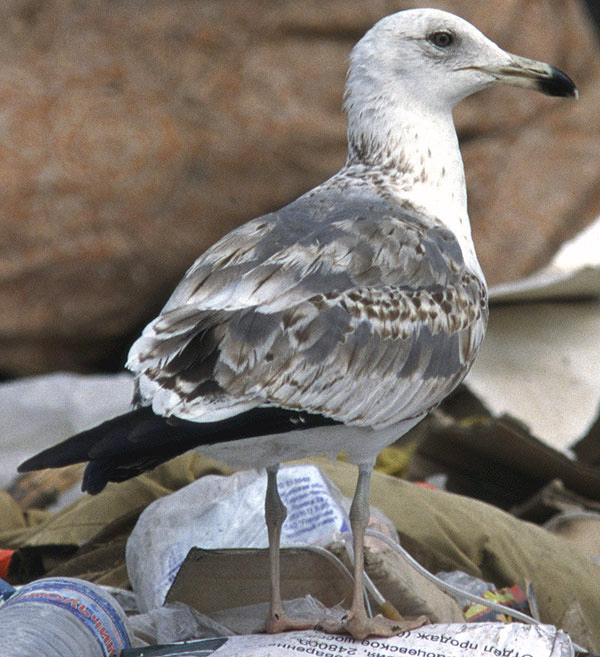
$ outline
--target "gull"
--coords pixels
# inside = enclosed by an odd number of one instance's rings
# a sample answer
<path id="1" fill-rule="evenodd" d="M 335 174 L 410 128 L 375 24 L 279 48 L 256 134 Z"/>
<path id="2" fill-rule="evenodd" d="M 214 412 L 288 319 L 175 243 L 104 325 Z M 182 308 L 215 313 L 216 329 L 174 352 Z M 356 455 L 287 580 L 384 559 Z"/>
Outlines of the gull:
<path id="1" fill-rule="evenodd" d="M 389 636 L 422 624 L 425 618 L 399 620 L 367 615 L 363 598 L 363 541 L 369 513 L 369 481 L 377 453 L 416 425 L 464 379 L 484 338 L 488 316 L 486 283 L 471 240 L 464 171 L 451 111 L 460 100 L 497 83 L 535 89 L 551 96 L 577 96 L 575 85 L 567 75 L 552 66 L 505 52 L 465 20 L 440 10 L 415 8 L 380 19 L 352 49 L 344 99 L 348 122 L 348 154 L 346 164 L 331 178 L 278 211 L 259 217 L 225 235 L 194 262 L 164 307 L 131 348 L 127 364 L 137 380 L 133 410 L 39 453 L 19 467 L 24 471 L 88 461 L 82 488 L 95 495 L 110 481 L 123 481 L 190 449 L 240 468 L 267 468 L 265 511 L 269 539 L 271 598 L 267 629 L 270 633 L 307 626 L 284 615 L 280 593 L 279 542 L 286 511 L 276 488 L 279 463 L 316 454 L 343 455 L 358 466 L 358 479 L 350 513 L 355 551 L 353 601 L 343 621 L 323 626 L 330 631 L 347 631 L 357 639 L 370 635 Z"/>

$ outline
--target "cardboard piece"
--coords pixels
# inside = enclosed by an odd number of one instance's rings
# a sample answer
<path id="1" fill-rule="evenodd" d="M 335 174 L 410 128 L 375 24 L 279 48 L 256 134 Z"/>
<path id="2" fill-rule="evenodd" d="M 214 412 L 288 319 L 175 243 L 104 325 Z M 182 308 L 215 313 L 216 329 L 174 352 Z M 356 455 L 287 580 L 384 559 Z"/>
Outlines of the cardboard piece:
<path id="1" fill-rule="evenodd" d="M 211 612 L 267 602 L 270 595 L 268 549 L 245 549 L 205 550 L 192 547 L 183 563 L 166 597 L 165 603 L 180 601 L 209 616 Z M 329 608 L 341 603 L 350 604 L 352 593 L 352 579 L 336 558 L 324 549 L 302 548 L 285 548 L 281 549 L 282 598 L 288 600 L 302 597 L 309 594 Z"/>
<path id="2" fill-rule="evenodd" d="M 491 503 L 498 507 L 507 509 L 522 504 L 552 480 L 559 479 L 573 492 L 596 500 L 600 499 L 600 469 L 574 460 L 534 437 L 522 425 L 507 417 L 496 418 L 483 416 L 464 419 L 456 419 L 439 410 L 430 420 L 424 441 L 420 445 L 408 474 L 409 479 L 422 479 L 430 474 L 443 472 L 448 474 L 447 487 L 451 492 L 459 492 Z"/>
<path id="3" fill-rule="evenodd" d="M 424 615 L 433 623 L 464 622 L 464 615 L 456 600 L 442 590 L 430 580 L 425 577 L 395 551 L 388 546 L 379 544 L 378 549 L 374 549 L 374 539 L 367 537 L 365 548 L 365 571 L 381 595 L 405 618 L 412 618 Z M 349 569 L 350 564 L 345 550 L 341 544 L 334 544 L 330 548 Z"/>
<path id="4" fill-rule="evenodd" d="M 573 447 L 573 451 L 579 460 L 590 465 L 600 465 L 600 411 L 597 419 L 590 428 L 587 434 Z"/>
<path id="5" fill-rule="evenodd" d="M 510 513 L 522 519 L 539 524 L 545 524 L 556 515 L 570 512 L 589 511 L 600 514 L 600 501 L 591 499 L 582 495 L 578 495 L 565 487 L 561 481 L 557 479 L 549 483 L 521 505 L 512 509 Z"/>

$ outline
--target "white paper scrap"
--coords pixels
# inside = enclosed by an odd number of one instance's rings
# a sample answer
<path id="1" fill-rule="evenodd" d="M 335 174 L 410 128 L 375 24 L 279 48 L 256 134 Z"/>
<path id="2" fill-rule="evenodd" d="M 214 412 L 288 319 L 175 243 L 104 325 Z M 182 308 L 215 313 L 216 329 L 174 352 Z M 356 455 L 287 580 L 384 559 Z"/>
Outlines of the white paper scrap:
<path id="1" fill-rule="evenodd" d="M 465 382 L 494 415 L 508 414 L 522 421 L 536 437 L 555 449 L 568 453 L 569 448 L 586 434 L 598 415 L 600 396 L 600 301 L 575 302 L 541 302 L 537 304 L 513 304 L 494 307 L 491 312 L 488 331 L 481 350 Z"/>
<path id="2" fill-rule="evenodd" d="M 497 285 L 490 288 L 490 301 L 515 301 L 551 299 L 571 299 L 600 296 L 600 216 L 595 221 L 572 239 L 564 243 L 554 256 L 549 264 L 531 275 L 520 280 Z"/>
<path id="3" fill-rule="evenodd" d="M 585 436 L 600 411 L 600 217 L 570 241 L 564 243 L 548 265 L 524 279 L 495 286 L 490 289 L 490 319 L 486 338 L 466 383 L 494 415 L 508 414 L 523 422 L 537 438 L 554 448 L 568 454 L 571 446 Z"/>
<path id="4" fill-rule="evenodd" d="M 133 393 L 133 377 L 127 374 L 111 375 L 81 375 L 63 372 L 29 377 L 0 384 L 0 415 L 3 420 L 0 430 L 0 439 L 2 446 L 2 459 L 0 463 L 0 488 L 7 488 L 14 479 L 18 464 L 42 450 L 76 433 L 90 428 L 112 417 L 130 410 Z"/>
<path id="5" fill-rule="evenodd" d="M 514 623 L 474 623 L 470 624 L 440 624 L 427 626 L 389 638 L 370 638 L 357 641 L 346 635 L 331 635 L 315 631 L 294 632 L 272 635 L 229 636 L 225 643 L 211 654 L 215 657 L 297 657 L 301 655 L 310 655 L 314 657 L 395 657 L 402 655 L 413 657 L 572 657 L 575 653 L 569 636 L 552 626 L 539 626 Z"/>

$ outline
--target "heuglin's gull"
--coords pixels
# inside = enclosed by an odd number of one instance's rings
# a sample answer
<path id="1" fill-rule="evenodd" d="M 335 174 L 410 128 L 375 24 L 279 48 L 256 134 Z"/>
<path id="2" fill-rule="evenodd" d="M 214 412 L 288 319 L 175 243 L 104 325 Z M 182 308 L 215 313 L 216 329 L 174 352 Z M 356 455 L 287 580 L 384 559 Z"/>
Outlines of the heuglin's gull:
<path id="1" fill-rule="evenodd" d="M 432 8 L 403 11 L 380 20 L 352 50 L 345 97 L 348 126 L 348 160 L 341 170 L 327 181 L 280 210 L 251 221 L 223 237 L 193 264 L 161 312 L 131 348 L 128 365 L 137 378 L 136 409 L 38 454 L 19 468 L 23 471 L 88 461 L 82 488 L 96 494 L 110 481 L 123 481 L 191 448 L 237 467 L 267 467 L 266 518 L 270 543 L 272 600 L 267 626 L 270 632 L 305 626 L 284 616 L 279 593 L 279 537 L 286 512 L 277 492 L 278 463 L 318 453 L 343 454 L 360 469 L 350 516 L 355 545 L 355 584 L 352 605 L 342 625 L 330 624 L 329 630 L 345 629 L 356 637 L 394 634 L 424 622 L 368 618 L 363 601 L 363 538 L 367 520 L 370 475 L 376 454 L 414 426 L 458 385 L 468 371 L 484 336 L 487 319 L 486 284 L 474 250 L 467 211 L 464 173 L 451 109 L 465 96 L 499 83 L 536 89 L 553 96 L 577 96 L 573 81 L 555 67 L 506 53 L 470 24 L 453 15 Z"/>

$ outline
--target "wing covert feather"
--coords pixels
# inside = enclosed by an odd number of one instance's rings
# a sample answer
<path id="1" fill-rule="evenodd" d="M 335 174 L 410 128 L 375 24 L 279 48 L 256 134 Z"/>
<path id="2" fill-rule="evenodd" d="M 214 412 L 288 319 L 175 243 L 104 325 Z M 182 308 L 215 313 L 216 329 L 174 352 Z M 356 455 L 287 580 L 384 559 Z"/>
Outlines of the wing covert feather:
<path id="1" fill-rule="evenodd" d="M 348 423 L 379 426 L 420 414 L 439 403 L 466 374 L 485 332 L 487 305 L 485 284 L 465 269 L 460 246 L 445 227 L 432 227 L 387 200 L 336 200 L 315 218 L 306 206 L 307 196 L 279 211 L 248 223 L 222 239 L 195 262 L 158 317 L 132 347 L 128 366 L 139 375 L 140 403 L 151 403 L 159 413 L 200 420 L 236 414 L 242 406 L 273 405 L 319 413 Z"/>

